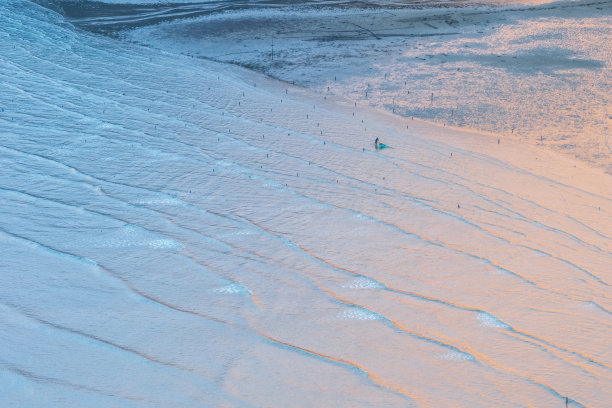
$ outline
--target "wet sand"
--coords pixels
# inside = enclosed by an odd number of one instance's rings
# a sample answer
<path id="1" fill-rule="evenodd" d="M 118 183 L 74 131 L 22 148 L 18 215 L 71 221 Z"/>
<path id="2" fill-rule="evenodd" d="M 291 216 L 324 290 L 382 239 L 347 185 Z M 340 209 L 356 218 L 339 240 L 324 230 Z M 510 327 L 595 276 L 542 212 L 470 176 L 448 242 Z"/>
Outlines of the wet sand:
<path id="1" fill-rule="evenodd" d="M 81 28 L 172 52 L 243 66 L 283 81 L 300 85 L 324 94 L 335 94 L 407 117 L 416 117 L 447 125 L 473 129 L 544 146 L 612 172 L 612 158 L 610 96 L 612 92 L 612 54 L 608 51 L 612 38 L 612 3 L 604 1 L 553 2 L 527 6 L 516 4 L 478 6 L 475 2 L 399 2 L 393 3 L 341 1 L 324 2 L 266 1 L 250 3 L 216 1 L 177 4 L 135 5 L 59 2 L 69 21 Z"/>

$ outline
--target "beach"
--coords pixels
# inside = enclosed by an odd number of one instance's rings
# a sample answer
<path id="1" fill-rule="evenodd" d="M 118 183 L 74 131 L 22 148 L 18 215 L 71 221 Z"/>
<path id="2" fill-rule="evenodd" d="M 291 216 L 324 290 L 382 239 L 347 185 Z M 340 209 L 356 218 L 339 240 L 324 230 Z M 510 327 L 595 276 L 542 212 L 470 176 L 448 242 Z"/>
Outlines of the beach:
<path id="1" fill-rule="evenodd" d="M 308 83 L 281 76 L 294 71 L 281 67 L 258 71 L 193 53 L 188 43 L 174 41 L 180 21 L 117 31 L 111 36 L 84 30 L 62 15 L 27 0 L 10 0 L 0 4 L 0 162 L 0 325 L 0 405 L 20 407 L 201 407 L 301 407 L 322 406 L 381 407 L 607 407 L 612 399 L 612 290 L 612 183 L 605 167 L 509 133 L 477 130 L 448 121 L 408 114 L 409 100 L 400 98 L 388 105 L 399 86 L 396 71 L 371 83 L 369 98 L 357 97 L 355 72 L 374 78 L 355 63 L 334 80 L 314 65 Z M 557 56 L 564 70 L 587 72 L 586 79 L 609 72 L 609 63 L 590 57 Z M 168 30 L 171 24 L 169 50 L 158 30 Z M 375 137 L 390 148 L 375 149 Z M 222 38 L 219 47 L 229 48 L 230 41 Z M 286 51 L 278 40 L 279 60 Z"/>

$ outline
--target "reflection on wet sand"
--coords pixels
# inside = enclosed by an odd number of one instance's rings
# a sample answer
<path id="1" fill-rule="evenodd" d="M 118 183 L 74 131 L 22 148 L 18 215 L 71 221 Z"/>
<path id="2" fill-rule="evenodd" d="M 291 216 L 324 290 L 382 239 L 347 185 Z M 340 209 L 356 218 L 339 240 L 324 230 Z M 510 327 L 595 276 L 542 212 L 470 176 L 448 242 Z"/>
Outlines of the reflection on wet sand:
<path id="1" fill-rule="evenodd" d="M 466 2 L 416 2 L 387 4 L 383 9 L 376 3 L 330 2 L 322 3 L 262 2 L 244 4 L 226 1 L 151 6 L 116 5 L 100 11 L 94 7 L 63 3 L 65 13 L 80 27 L 108 33 L 170 51 L 241 65 L 285 81 L 302 85 L 326 94 L 339 94 L 358 102 L 386 109 L 400 115 L 431 120 L 447 125 L 473 128 L 551 148 L 612 171 L 612 151 L 610 147 L 610 106 L 612 54 L 608 51 L 612 38 L 612 7 L 610 2 L 560 2 L 530 6 L 476 7 Z"/>

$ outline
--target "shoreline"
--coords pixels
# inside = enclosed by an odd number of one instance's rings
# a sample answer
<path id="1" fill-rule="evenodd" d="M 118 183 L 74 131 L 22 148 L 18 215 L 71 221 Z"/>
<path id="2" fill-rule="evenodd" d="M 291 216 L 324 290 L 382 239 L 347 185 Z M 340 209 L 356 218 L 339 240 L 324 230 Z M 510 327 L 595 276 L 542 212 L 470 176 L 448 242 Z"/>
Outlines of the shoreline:
<path id="1" fill-rule="evenodd" d="M 381 107 L 405 117 L 417 117 L 438 123 L 502 135 L 506 138 L 520 139 L 534 145 L 544 144 L 550 149 L 590 164 L 612 174 L 612 154 L 609 131 L 612 127 L 612 117 L 608 111 L 612 89 L 612 56 L 604 52 L 608 38 L 612 43 L 612 9 L 609 2 L 555 2 L 538 5 L 483 6 L 462 4 L 459 8 L 359 8 L 359 4 L 345 3 L 337 9 L 314 5 L 293 9 L 286 3 L 270 8 L 257 4 L 247 9 L 219 12 L 219 8 L 233 7 L 231 2 L 216 2 L 203 5 L 187 5 L 175 15 L 176 21 L 150 25 L 139 18 L 133 19 L 138 28 L 111 31 L 119 39 L 176 53 L 239 65 L 287 82 L 299 84 L 321 94 L 339 94 L 359 102 Z M 114 22 L 113 18 L 72 20 L 96 30 Z M 211 13 L 205 17 L 182 18 L 182 11 Z M 158 18 L 156 8 L 144 12 Z M 567 41 L 563 38 L 581 38 L 580 42 Z"/>

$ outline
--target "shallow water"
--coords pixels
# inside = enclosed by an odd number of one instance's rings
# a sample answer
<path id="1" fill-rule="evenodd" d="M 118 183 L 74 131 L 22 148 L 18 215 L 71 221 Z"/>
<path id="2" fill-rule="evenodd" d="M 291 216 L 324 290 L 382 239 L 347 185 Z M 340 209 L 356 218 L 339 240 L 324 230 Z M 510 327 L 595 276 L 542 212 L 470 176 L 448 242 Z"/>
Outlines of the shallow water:
<path id="1" fill-rule="evenodd" d="M 560 407 L 606 407 L 612 399 L 612 358 L 608 341 L 612 335 L 612 193 L 608 177 L 540 149 L 504 142 L 499 145 L 480 135 L 441 128 L 353 104 L 349 100 L 317 94 L 234 67 L 168 53 L 74 30 L 61 17 L 26 1 L 9 0 L 0 4 L 0 295 L 0 406 L 55 407 L 301 407 L 324 406 L 385 407 Z M 393 148 L 377 151 L 370 144 L 377 133 Z"/>
<path id="2" fill-rule="evenodd" d="M 235 9 L 184 20 L 179 19 L 157 25 L 142 25 L 138 27 L 115 27 L 123 38 L 166 50 L 242 65 L 292 83 L 296 83 L 325 94 L 336 94 L 408 117 L 412 116 L 450 125 L 476 129 L 545 146 L 612 172 L 612 144 L 610 140 L 612 80 L 612 7 L 609 1 L 591 2 L 561 2 L 528 6 L 436 8 L 351 8 L 349 3 L 327 7 L 287 7 Z"/>

